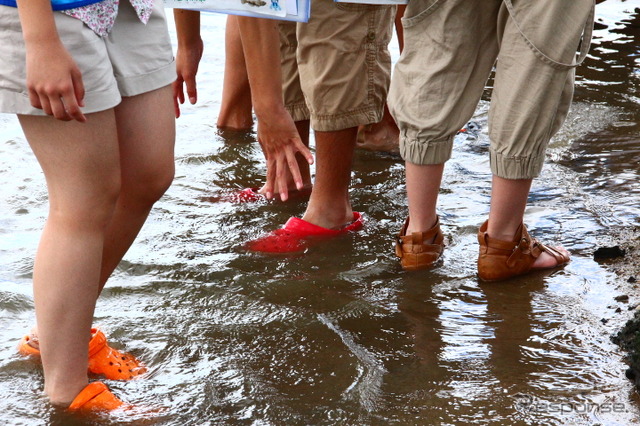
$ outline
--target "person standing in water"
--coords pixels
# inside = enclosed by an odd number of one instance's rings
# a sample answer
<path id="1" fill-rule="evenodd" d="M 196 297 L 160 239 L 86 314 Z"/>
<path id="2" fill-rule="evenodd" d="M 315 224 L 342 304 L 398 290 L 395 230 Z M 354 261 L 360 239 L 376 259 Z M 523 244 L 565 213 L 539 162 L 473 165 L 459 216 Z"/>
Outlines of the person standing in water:
<path id="1" fill-rule="evenodd" d="M 175 66 L 162 0 L 0 0 L 0 33 L 4 41 L 0 47 L 0 81 L 0 112 L 16 114 L 26 137 L 45 175 L 49 199 L 49 213 L 36 255 L 33 273 L 34 296 L 37 327 L 19 344 L 20 353 L 41 356 L 44 372 L 44 392 L 52 404 L 73 409 L 114 409 L 124 404 L 100 381 L 89 383 L 87 370 L 110 379 L 130 379 L 146 370 L 134 357 L 110 348 L 103 333 L 91 328 L 96 300 L 106 282 L 136 237 L 154 204 L 170 186 L 174 173 L 175 120 L 173 116 L 171 83 L 175 80 Z"/>
<path id="2" fill-rule="evenodd" d="M 495 65 L 495 76 L 489 115 L 490 163 L 493 176 L 489 217 L 479 230 L 478 277 L 485 281 L 503 280 L 535 270 L 552 268 L 569 263 L 569 254 L 565 249 L 546 246 L 528 235 L 523 218 L 532 181 L 541 171 L 548 142 L 564 121 L 572 99 L 575 69 L 587 54 L 593 25 L 594 0 L 410 0 L 403 19 L 405 47 L 394 71 L 389 98 L 390 109 L 400 129 L 400 153 L 405 160 L 409 215 L 396 238 L 396 253 L 404 270 L 433 268 L 440 258 L 444 247 L 444 239 L 436 211 L 437 199 L 445 163 L 450 158 L 454 135 L 471 117 L 482 95 L 486 83 Z"/>

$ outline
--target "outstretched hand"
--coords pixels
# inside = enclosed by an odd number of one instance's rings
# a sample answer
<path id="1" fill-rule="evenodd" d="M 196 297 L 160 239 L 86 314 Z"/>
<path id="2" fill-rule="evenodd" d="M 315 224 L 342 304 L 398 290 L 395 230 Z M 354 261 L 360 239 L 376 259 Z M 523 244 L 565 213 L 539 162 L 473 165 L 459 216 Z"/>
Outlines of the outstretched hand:
<path id="1" fill-rule="evenodd" d="M 178 46 L 176 57 L 176 66 L 177 78 L 172 84 L 174 99 L 175 118 L 180 117 L 180 104 L 184 104 L 185 100 L 185 85 L 186 87 L 186 93 L 190 103 L 194 105 L 197 101 L 197 93 L 196 76 L 201 58 L 202 58 L 204 47 L 202 40 L 198 38 L 198 42 L 188 46 Z"/>
<path id="2" fill-rule="evenodd" d="M 304 145 L 289 113 L 283 107 L 258 116 L 258 138 L 267 161 L 267 180 L 263 189 L 267 198 L 272 199 L 276 184 L 282 201 L 286 201 L 288 197 L 288 177 L 290 173 L 298 190 L 301 190 L 304 186 L 298 162 L 296 158 L 298 154 L 303 156 L 309 165 L 313 164 L 313 156 L 308 148 Z"/>
<path id="3" fill-rule="evenodd" d="M 48 43 L 32 43 L 27 46 L 26 57 L 26 84 L 31 105 L 36 108 L 41 109 L 47 114 L 63 121 L 76 120 L 80 122 L 85 122 L 86 118 L 80 109 L 84 104 L 85 91 L 80 70 L 75 62 L 59 40 L 55 39 Z"/>

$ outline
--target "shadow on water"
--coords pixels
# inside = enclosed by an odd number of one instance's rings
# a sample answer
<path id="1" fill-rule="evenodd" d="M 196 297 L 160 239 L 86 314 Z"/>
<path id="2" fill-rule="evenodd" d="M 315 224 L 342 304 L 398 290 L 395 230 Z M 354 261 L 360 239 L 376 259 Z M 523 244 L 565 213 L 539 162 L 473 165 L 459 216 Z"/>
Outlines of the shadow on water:
<path id="1" fill-rule="evenodd" d="M 576 102 L 564 127 L 552 142 L 543 175 L 535 181 L 525 218 L 532 234 L 567 247 L 574 256 L 568 267 L 497 284 L 480 284 L 475 275 L 477 226 L 486 218 L 489 195 L 487 101 L 481 103 L 474 118 L 478 132 L 456 135 L 453 157 L 446 170 L 440 198 L 440 213 L 448 241 L 441 267 L 428 272 L 402 272 L 393 253 L 393 237 L 407 214 L 403 164 L 397 156 L 358 151 L 354 164 L 352 195 L 355 208 L 365 213 L 366 225 L 362 232 L 316 246 L 297 256 L 263 256 L 245 252 L 241 244 L 303 213 L 305 201 L 241 203 L 225 201 L 224 196 L 264 180 L 264 163 L 254 133 L 218 133 L 213 125 L 221 88 L 223 16 L 205 16 L 203 33 L 208 47 L 201 68 L 200 105 L 185 108 L 179 120 L 175 183 L 160 202 L 99 301 L 95 322 L 106 330 L 115 346 L 127 349 L 146 361 L 151 371 L 141 380 L 108 383 L 116 394 L 140 408 L 133 412 L 86 418 L 50 408 L 42 396 L 43 378 L 38 362 L 16 356 L 15 343 L 32 324 L 31 263 L 47 207 L 43 179 L 14 119 L 0 116 L 0 331 L 0 416 L 6 424 L 147 424 L 151 425 L 222 424 L 632 424 L 640 414 L 634 389 L 624 376 L 623 354 L 608 338 L 626 321 L 636 301 L 621 302 L 614 299 L 628 290 L 606 266 L 593 261 L 592 254 L 602 235 L 620 228 L 639 225 L 639 156 L 637 96 L 638 1 L 609 1 L 598 6 L 600 21 L 591 55 L 579 72 Z"/>

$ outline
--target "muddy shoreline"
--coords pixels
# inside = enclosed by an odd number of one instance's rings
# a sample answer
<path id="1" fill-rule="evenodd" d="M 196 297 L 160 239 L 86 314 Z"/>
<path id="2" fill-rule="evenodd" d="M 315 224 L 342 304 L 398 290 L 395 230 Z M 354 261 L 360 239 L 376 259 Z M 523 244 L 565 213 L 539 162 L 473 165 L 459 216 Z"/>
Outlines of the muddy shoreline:
<path id="1" fill-rule="evenodd" d="M 609 239 L 606 244 L 602 244 L 594 253 L 594 259 L 607 265 L 618 277 L 620 288 L 625 290 L 623 295 L 615 298 L 615 302 L 622 306 L 627 305 L 627 311 L 633 311 L 633 315 L 622 328 L 612 336 L 612 340 L 622 348 L 626 354 L 626 360 L 629 366 L 625 376 L 635 384 L 636 389 L 640 390 L 640 294 L 638 290 L 640 285 L 640 227 L 622 229 L 618 235 Z M 619 305 L 616 309 L 616 313 L 622 314 L 625 309 Z"/>

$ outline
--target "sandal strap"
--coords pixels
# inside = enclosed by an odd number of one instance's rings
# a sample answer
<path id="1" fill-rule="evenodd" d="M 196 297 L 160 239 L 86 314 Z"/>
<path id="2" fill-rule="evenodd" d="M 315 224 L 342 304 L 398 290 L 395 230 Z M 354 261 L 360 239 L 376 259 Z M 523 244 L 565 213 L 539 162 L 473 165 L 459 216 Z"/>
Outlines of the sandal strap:
<path id="1" fill-rule="evenodd" d="M 442 255 L 444 244 L 444 236 L 440 228 L 439 217 L 436 217 L 436 221 L 432 228 L 423 232 L 413 232 L 407 236 L 407 231 L 410 218 L 407 217 L 402 228 L 396 237 L 395 252 L 396 256 L 400 258 L 403 269 L 408 270 L 425 269 L 433 267 Z"/>
<path id="2" fill-rule="evenodd" d="M 536 240 L 538 247 L 544 252 L 554 257 L 558 265 L 560 265 L 569 262 L 570 258 L 565 254 L 561 252 L 554 247 L 541 243 Z"/>
<path id="3" fill-rule="evenodd" d="M 538 257 L 544 252 L 554 257 L 557 267 L 569 262 L 569 257 L 554 247 L 547 246 L 529 235 L 525 225 L 521 223 L 515 233 L 513 240 L 509 241 L 495 239 L 488 236 L 487 232 L 488 226 L 488 220 L 480 228 L 478 234 L 478 240 L 480 244 L 480 254 L 478 260 L 478 271 L 480 278 L 486 281 L 494 281 L 508 278 L 529 272 Z"/>

